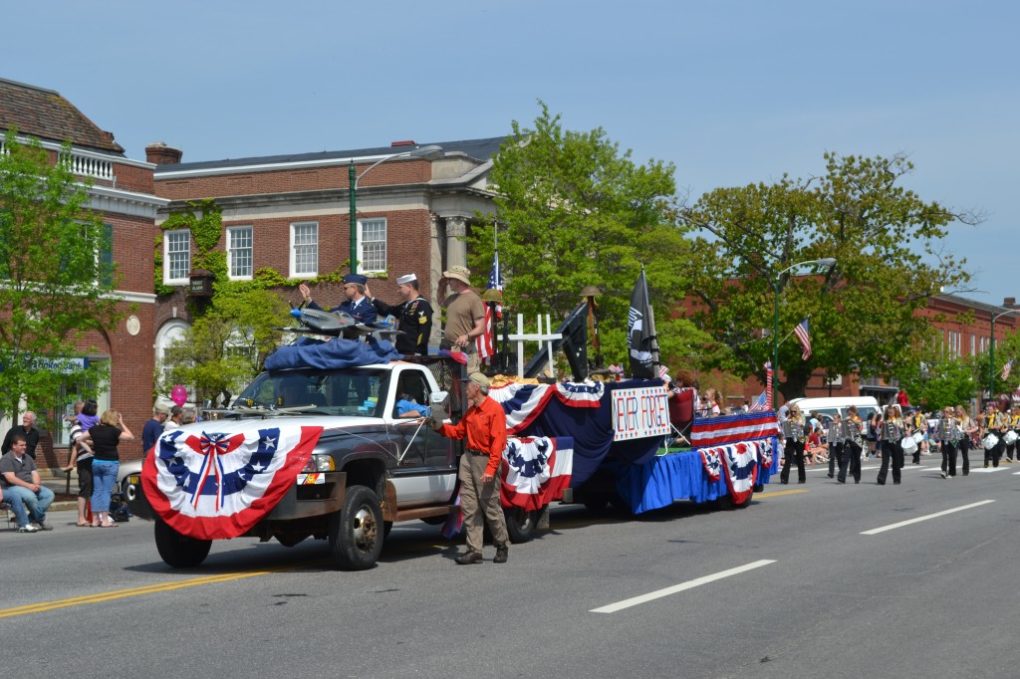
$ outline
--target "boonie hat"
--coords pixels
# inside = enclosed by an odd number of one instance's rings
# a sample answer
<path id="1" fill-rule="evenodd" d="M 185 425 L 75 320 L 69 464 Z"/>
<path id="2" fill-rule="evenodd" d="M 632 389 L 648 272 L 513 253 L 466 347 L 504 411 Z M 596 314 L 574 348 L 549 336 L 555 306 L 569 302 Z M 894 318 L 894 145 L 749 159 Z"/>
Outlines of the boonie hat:
<path id="1" fill-rule="evenodd" d="M 470 270 L 464 266 L 457 265 L 452 267 L 448 270 L 443 272 L 443 279 L 456 279 L 470 286 Z"/>

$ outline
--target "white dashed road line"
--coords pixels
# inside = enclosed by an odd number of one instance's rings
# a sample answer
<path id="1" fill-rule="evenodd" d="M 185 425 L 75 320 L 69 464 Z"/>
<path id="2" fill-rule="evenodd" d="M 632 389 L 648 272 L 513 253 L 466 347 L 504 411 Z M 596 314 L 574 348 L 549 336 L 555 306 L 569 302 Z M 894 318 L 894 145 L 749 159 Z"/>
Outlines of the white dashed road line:
<path id="1" fill-rule="evenodd" d="M 986 505 L 996 501 L 989 499 L 978 502 L 958 507 L 900 522 L 860 532 L 861 535 L 876 535 L 888 531 L 958 512 Z"/>
<path id="2" fill-rule="evenodd" d="M 614 613 L 635 606 L 653 601 L 668 596 L 750 571 L 777 562 L 765 559 L 709 575 L 704 576 L 676 585 L 600 607 L 589 611 L 593 613 Z"/>

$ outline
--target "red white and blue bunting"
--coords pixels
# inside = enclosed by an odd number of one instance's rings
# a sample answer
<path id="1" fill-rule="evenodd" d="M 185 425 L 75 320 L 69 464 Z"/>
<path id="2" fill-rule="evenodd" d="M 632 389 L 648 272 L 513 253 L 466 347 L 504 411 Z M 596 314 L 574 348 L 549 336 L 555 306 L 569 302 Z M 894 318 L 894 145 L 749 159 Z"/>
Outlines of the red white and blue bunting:
<path id="1" fill-rule="evenodd" d="M 559 401 L 568 406 L 586 408 L 598 408 L 604 392 L 604 385 L 600 383 L 580 383 L 562 382 L 552 385 L 511 383 L 501 387 L 490 389 L 489 396 L 502 405 L 507 419 L 507 431 L 512 434 L 522 432 L 542 412 L 549 400 L 555 396 Z"/>
<path id="2" fill-rule="evenodd" d="M 537 510 L 553 501 L 562 499 L 563 491 L 569 487 L 572 473 L 573 451 L 569 446 L 559 447 L 559 443 L 568 444 L 572 439 L 559 439 L 543 437 L 509 437 L 503 456 L 505 464 L 501 466 L 502 472 L 501 502 L 505 508 L 516 507 L 529 511 Z"/>
<path id="3" fill-rule="evenodd" d="M 706 475 L 712 483 L 719 481 L 722 469 L 721 454 L 721 448 L 701 448 L 699 451 Z"/>
<path id="4" fill-rule="evenodd" d="M 726 482 L 732 499 L 735 504 L 740 505 L 750 499 L 757 481 L 760 456 L 760 448 L 767 444 L 752 441 L 739 443 L 721 448 L 721 454 L 725 475 Z"/>
<path id="5" fill-rule="evenodd" d="M 730 416 L 695 419 L 692 425 L 690 440 L 694 447 L 710 447 L 778 436 L 781 432 L 775 412 L 770 411 L 747 413 Z"/>
<path id="6" fill-rule="evenodd" d="M 148 500 L 158 516 L 182 535 L 204 540 L 232 538 L 243 535 L 274 508 L 293 485 L 299 473 L 308 461 L 322 431 L 321 427 L 293 425 L 260 428 L 249 422 L 211 421 L 201 432 L 174 430 L 163 433 L 143 465 L 142 482 Z"/>

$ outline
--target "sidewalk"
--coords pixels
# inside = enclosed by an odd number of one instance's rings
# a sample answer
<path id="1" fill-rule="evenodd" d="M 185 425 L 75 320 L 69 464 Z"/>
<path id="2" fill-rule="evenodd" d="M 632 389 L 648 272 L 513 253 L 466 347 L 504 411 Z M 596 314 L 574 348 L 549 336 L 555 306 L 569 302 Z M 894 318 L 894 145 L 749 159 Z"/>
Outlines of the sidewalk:
<path id="1" fill-rule="evenodd" d="M 72 470 L 69 474 L 58 469 L 43 469 L 39 471 L 43 484 L 56 494 L 58 499 L 52 503 L 48 511 L 77 511 L 77 502 L 75 497 L 78 491 L 78 481 L 76 472 Z M 65 499 L 70 495 L 70 499 Z"/>

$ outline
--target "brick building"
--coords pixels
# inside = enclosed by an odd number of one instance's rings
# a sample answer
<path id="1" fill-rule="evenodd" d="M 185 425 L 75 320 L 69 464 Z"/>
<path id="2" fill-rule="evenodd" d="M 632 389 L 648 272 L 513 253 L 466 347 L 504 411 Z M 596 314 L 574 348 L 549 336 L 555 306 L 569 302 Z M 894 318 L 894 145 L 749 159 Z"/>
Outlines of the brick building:
<path id="1" fill-rule="evenodd" d="M 997 347 L 1020 327 L 1020 310 L 1014 298 L 1006 298 L 1001 306 L 987 304 L 955 295 L 939 294 L 930 298 L 927 306 L 917 313 L 928 319 L 941 338 L 943 350 L 954 357 L 987 356 L 991 345 L 992 319 L 996 318 L 994 329 Z M 840 396 L 875 396 L 882 404 L 898 391 L 898 387 L 873 377 L 864 377 L 854 374 L 841 376 L 830 383 L 822 370 L 818 370 L 807 385 L 804 396 L 809 397 Z M 740 406 L 746 397 L 759 393 L 763 387 L 757 379 L 750 378 L 745 383 L 724 386 L 728 406 Z"/>
<path id="2" fill-rule="evenodd" d="M 244 280 L 261 268 L 272 268 L 288 279 L 309 279 L 336 272 L 347 273 L 351 247 L 350 168 L 354 165 L 357 218 L 355 222 L 358 271 L 370 277 L 372 293 L 389 302 L 397 302 L 395 278 L 411 271 L 417 274 L 423 295 L 435 300 L 440 273 L 450 266 L 467 262 L 465 237 L 476 214 L 492 212 L 491 194 L 487 186 L 488 172 L 503 137 L 419 145 L 409 141 L 378 148 L 182 163 L 182 152 L 159 143 L 146 148 L 147 159 L 155 165 L 155 193 L 169 201 L 156 220 L 161 224 L 169 213 L 187 208 L 189 201 L 212 198 L 221 210 L 224 228 L 219 246 L 228 252 L 229 277 Z M 157 307 L 157 354 L 184 331 L 188 322 L 185 300 L 194 246 L 188 230 L 171 230 L 164 233 L 163 283 L 180 288 L 178 293 L 161 297 Z M 343 300 L 340 285 L 320 284 L 314 291 L 316 300 L 327 308 Z M 300 301 L 295 291 L 291 301 Z M 427 158 L 418 155 L 431 150 Z"/>
<path id="3" fill-rule="evenodd" d="M 153 164 L 128 158 L 111 133 L 102 130 L 72 104 L 55 91 L 0 78 L 0 133 L 15 128 L 22 139 L 35 138 L 49 151 L 54 162 L 63 143 L 71 143 L 71 163 L 75 174 L 92 182 L 90 207 L 98 211 L 112 234 L 112 257 L 118 272 L 116 295 L 124 316 L 117 327 L 83 338 L 77 360 L 109 363 L 110 385 L 99 397 L 100 409 L 111 407 L 123 412 L 127 425 L 138 434 L 151 413 L 156 297 L 153 293 L 153 263 L 151 258 L 138 257 L 136 253 L 150 251 L 156 232 L 155 215 L 168 201 L 153 194 Z M 38 457 L 41 466 L 53 467 L 66 463 L 67 428 L 61 419 L 77 395 L 73 385 L 67 385 L 65 412 L 44 412 L 39 414 L 46 425 L 43 452 Z M 130 445 L 124 447 L 125 457 L 135 457 L 141 452 Z M 12 424 L 9 416 L 0 426 L 4 431 Z"/>

